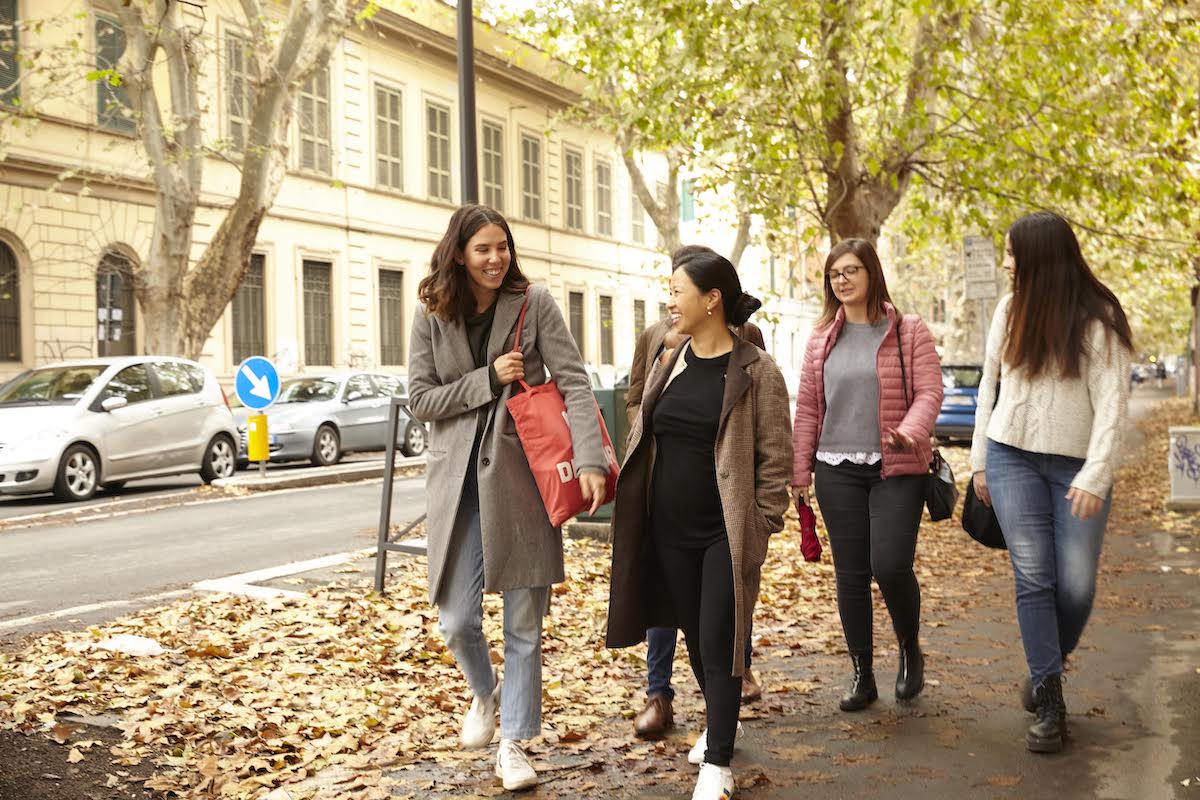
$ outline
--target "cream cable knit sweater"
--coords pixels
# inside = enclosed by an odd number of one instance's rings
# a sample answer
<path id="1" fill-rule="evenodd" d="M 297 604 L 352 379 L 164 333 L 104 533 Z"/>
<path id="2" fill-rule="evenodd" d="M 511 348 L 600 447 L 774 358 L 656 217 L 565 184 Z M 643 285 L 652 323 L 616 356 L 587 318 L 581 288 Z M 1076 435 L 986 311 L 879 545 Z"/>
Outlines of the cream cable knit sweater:
<path id="1" fill-rule="evenodd" d="M 986 439 L 1032 452 L 1069 456 L 1086 460 L 1070 485 L 1104 498 L 1111 488 L 1127 413 L 1129 386 L 1130 354 L 1098 321 L 1093 323 L 1087 334 L 1080 378 L 1066 378 L 1048 373 L 1031 379 L 1023 368 L 1014 370 L 1000 360 L 1005 346 L 1011 293 L 999 301 L 989 331 L 982 379 L 979 389 L 971 456 L 972 473 L 986 469 Z M 1000 383 L 1000 398 L 993 411 L 997 379 Z"/>

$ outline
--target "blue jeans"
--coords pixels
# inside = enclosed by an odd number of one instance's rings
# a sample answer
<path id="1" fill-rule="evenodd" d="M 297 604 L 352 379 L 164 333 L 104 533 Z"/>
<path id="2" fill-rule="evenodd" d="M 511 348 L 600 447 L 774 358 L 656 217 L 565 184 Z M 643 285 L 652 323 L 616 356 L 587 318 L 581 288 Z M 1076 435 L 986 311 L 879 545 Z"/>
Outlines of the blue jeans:
<path id="1" fill-rule="evenodd" d="M 671 682 L 677 639 L 677 630 L 673 628 L 652 628 L 647 630 L 647 695 L 652 696 L 658 694 L 666 694 L 669 699 L 673 700 L 675 695 Z M 744 654 L 744 668 L 750 670 L 752 657 L 752 635 L 753 629 L 752 624 L 747 631 L 746 644 Z"/>
<path id="2" fill-rule="evenodd" d="M 456 518 L 438 602 L 440 630 L 475 696 L 488 696 L 496 686 L 489 645 L 483 633 L 482 597 L 484 570 L 476 475 L 472 468 L 468 473 L 461 504 Z M 504 678 L 500 704 L 501 738 L 520 741 L 532 738 L 541 734 L 542 665 L 541 660 L 542 619 L 547 607 L 549 586 L 503 591 Z"/>
<path id="3" fill-rule="evenodd" d="M 1030 452 L 988 440 L 986 478 L 996 515 L 1005 535 L 1014 572 L 1018 621 L 1031 677 L 1036 684 L 1048 676 L 1062 674 L 1062 659 L 1077 647 L 1093 605 L 1100 552 L 1111 503 L 1111 491 L 1099 512 L 1083 522 L 1071 515 L 1071 501 L 1065 498 L 1071 483 L 1085 461 L 1079 458 Z"/>

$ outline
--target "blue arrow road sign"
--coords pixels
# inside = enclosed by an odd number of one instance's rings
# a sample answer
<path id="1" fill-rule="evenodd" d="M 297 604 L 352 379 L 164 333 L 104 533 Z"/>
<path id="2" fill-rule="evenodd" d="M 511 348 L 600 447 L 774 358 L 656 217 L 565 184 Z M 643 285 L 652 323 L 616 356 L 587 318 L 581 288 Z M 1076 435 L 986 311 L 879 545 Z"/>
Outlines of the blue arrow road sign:
<path id="1" fill-rule="evenodd" d="M 252 356 L 241 363 L 237 371 L 235 382 L 235 391 L 240 401 L 248 408 L 256 411 L 264 409 L 273 403 L 279 395 L 280 383 L 278 374 L 273 364 L 264 357 Z"/>

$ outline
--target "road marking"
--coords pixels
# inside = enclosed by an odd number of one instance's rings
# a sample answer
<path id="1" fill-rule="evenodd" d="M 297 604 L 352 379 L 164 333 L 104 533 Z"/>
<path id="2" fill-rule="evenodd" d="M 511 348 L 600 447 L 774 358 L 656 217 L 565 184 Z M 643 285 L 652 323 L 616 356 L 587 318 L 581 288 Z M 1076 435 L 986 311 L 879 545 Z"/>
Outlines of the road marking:
<path id="1" fill-rule="evenodd" d="M 73 607 L 31 616 L 2 621 L 0 621 L 0 632 L 16 629 L 66 617 L 72 617 L 111 608 L 148 604 L 189 594 L 190 590 L 175 590 L 167 592 L 124 600 L 109 601 Z"/>
<path id="2" fill-rule="evenodd" d="M 226 593 L 261 599 L 276 597 L 299 598 L 306 596 L 303 592 L 260 586 L 255 584 L 291 575 L 340 565 L 373 555 L 376 548 L 367 548 L 304 561 L 290 563 L 210 580 L 201 581 L 191 586 L 194 590 Z"/>

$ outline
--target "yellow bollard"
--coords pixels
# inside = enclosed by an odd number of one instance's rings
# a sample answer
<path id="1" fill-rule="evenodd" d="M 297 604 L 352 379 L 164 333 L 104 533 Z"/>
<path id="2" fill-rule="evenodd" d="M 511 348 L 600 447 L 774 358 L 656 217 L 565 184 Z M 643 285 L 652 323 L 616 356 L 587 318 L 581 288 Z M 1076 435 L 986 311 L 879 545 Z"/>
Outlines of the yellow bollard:
<path id="1" fill-rule="evenodd" d="M 261 414 L 250 416 L 247 421 L 247 459 L 252 462 L 267 462 L 269 458 L 269 445 L 267 415 Z"/>

